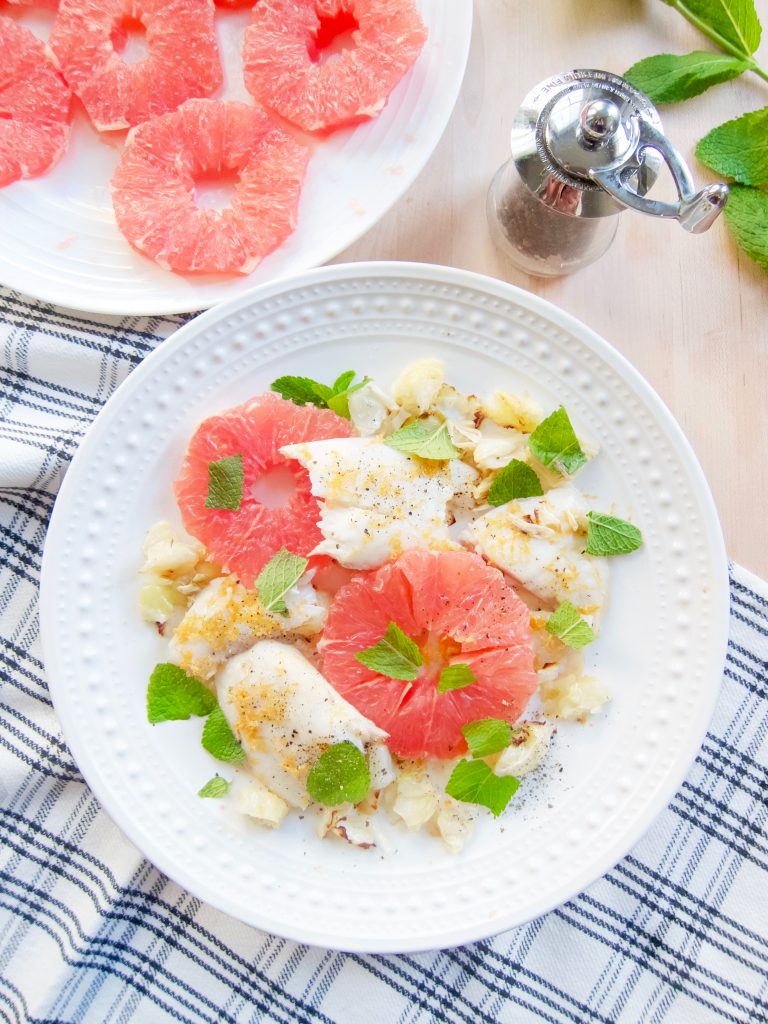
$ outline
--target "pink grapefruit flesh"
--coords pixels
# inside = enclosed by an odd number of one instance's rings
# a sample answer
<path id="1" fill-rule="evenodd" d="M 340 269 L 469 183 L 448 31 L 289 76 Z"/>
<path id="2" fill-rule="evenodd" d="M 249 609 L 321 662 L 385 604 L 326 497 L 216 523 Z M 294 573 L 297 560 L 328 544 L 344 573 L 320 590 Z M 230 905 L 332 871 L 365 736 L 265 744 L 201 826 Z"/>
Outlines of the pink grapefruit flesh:
<path id="1" fill-rule="evenodd" d="M 29 30 L 8 17 L 0 17 L 0 52 L 3 58 L 0 68 L 0 186 L 16 180 L 40 175 L 53 166 L 66 150 L 69 134 L 69 113 L 71 92 L 52 62 L 49 51 Z"/>
<path id="2" fill-rule="evenodd" d="M 340 694 L 389 735 L 389 748 L 400 756 L 453 758 L 467 750 L 460 726 L 488 716 L 516 722 L 537 685 L 530 639 L 528 609 L 499 572 L 474 553 L 460 551 L 436 552 L 413 549 L 377 570 L 359 575 L 335 595 L 320 645 L 323 674 Z M 354 655 L 380 642 L 391 620 L 418 644 L 425 661 L 415 682 L 395 680 L 371 670 L 358 661 Z M 463 689 L 439 693 L 437 687 L 441 670 L 449 664 L 468 664 L 477 680 Z"/>
<path id="3" fill-rule="evenodd" d="M 309 155 L 308 149 L 293 139 L 261 108 L 232 101 L 190 100 L 175 112 L 154 119 L 132 130 L 112 181 L 114 211 L 119 228 L 133 246 L 165 268 L 183 272 L 234 272 L 247 274 L 292 232 L 296 224 L 298 201 Z M 219 178 L 228 179 L 234 175 L 235 183 L 229 206 L 223 209 L 201 208 L 196 202 L 196 185 Z"/>
<path id="4" fill-rule="evenodd" d="M 374 117 L 384 106 L 389 95 L 417 58 L 426 39 L 426 31 L 413 0 L 258 0 L 246 30 L 243 52 L 246 89 L 260 102 L 305 131 L 326 131 Z M 350 44 L 324 60 L 324 56 L 338 37 L 346 36 Z"/>
<path id="5" fill-rule="evenodd" d="M 61 0 L 49 42 L 60 64 L 64 77 L 83 103 L 95 127 L 101 130 L 121 129 L 142 123 L 151 117 L 174 110 L 188 98 L 210 96 L 222 83 L 222 72 L 214 26 L 214 6 L 212 0 Z M 146 33 L 147 57 L 134 65 L 125 61 L 119 52 L 126 36 L 126 27 L 141 25 Z"/>
<path id="6" fill-rule="evenodd" d="M 298 462 L 286 458 L 278 452 L 282 445 L 351 435 L 349 423 L 329 410 L 306 406 L 300 407 L 271 392 L 205 420 L 198 428 L 189 444 L 181 471 L 174 488 L 185 528 L 206 546 L 212 558 L 237 575 L 245 586 L 251 587 L 265 563 L 284 546 L 294 554 L 307 555 L 323 539 L 317 524 L 320 515 L 317 500 L 312 496 L 308 473 Z M 237 511 L 206 508 L 210 462 L 237 454 L 242 454 L 244 475 L 243 502 Z M 286 470 L 293 476 L 293 494 L 281 505 L 271 506 L 254 496 L 268 474 L 276 470 Z"/>

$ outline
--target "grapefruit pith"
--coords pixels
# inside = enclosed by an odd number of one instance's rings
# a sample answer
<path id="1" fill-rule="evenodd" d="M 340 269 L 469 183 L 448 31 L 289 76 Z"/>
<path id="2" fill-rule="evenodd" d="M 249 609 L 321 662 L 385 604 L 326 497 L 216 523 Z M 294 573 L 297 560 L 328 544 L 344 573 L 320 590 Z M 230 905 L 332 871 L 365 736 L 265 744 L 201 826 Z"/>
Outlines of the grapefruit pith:
<path id="1" fill-rule="evenodd" d="M 0 17 L 0 53 L 3 59 L 0 69 L 0 186 L 22 178 L 36 176 L 48 170 L 65 152 L 69 135 L 69 113 L 71 92 L 52 62 L 45 45 L 26 28 L 7 17 Z"/>
<path id="2" fill-rule="evenodd" d="M 370 118 L 382 109 L 390 93 L 417 58 L 426 39 L 426 31 L 413 0 L 261 0 L 254 8 L 245 36 L 243 52 L 245 85 L 254 98 L 307 132 L 329 130 Z M 329 59 L 323 60 L 323 53 L 342 32 L 348 36 L 352 44 Z"/>
<path id="3" fill-rule="evenodd" d="M 251 587 L 263 566 L 283 547 L 296 554 L 306 555 L 323 539 L 318 527 L 319 507 L 311 492 L 309 474 L 295 461 L 280 455 L 279 448 L 288 444 L 350 435 L 349 422 L 330 411 L 309 406 L 300 407 L 270 392 L 203 421 L 190 441 L 181 471 L 174 488 L 185 528 L 206 546 L 212 558 L 237 575 L 246 587 Z M 238 454 L 243 456 L 243 499 L 238 511 L 206 508 L 210 462 Z M 254 493 L 270 472 L 277 469 L 292 476 L 293 494 L 282 504 L 270 507 Z"/>
<path id="4" fill-rule="evenodd" d="M 308 149 L 293 139 L 262 109 L 234 101 L 190 100 L 173 113 L 155 118 L 131 131 L 112 182 L 114 212 L 120 229 L 133 246 L 165 268 L 185 272 L 249 272 L 295 229 L 299 196 L 309 156 Z M 235 175 L 236 179 L 230 205 L 223 209 L 201 208 L 196 202 L 196 187 L 200 182 Z"/>
<path id="5" fill-rule="evenodd" d="M 335 595 L 320 645 L 323 675 L 351 704 L 389 734 L 388 746 L 402 757 L 453 757 L 467 750 L 460 726 L 489 716 L 515 722 L 537 686 L 530 638 L 528 609 L 499 572 L 474 553 L 460 551 L 434 552 L 415 548 L 377 570 L 357 576 Z M 380 642 L 391 620 L 418 644 L 425 662 L 414 682 L 405 682 L 381 675 L 360 663 L 354 655 Z M 463 689 L 439 693 L 437 687 L 441 670 L 449 664 L 468 664 L 477 680 Z"/>
<path id="6" fill-rule="evenodd" d="M 82 101 L 95 127 L 101 130 L 121 129 L 141 123 L 154 116 L 174 110 L 188 98 L 210 96 L 222 83 L 222 72 L 214 26 L 214 6 L 212 0 L 61 0 L 49 43 L 60 64 L 65 79 Z M 145 59 L 133 64 L 124 61 L 119 52 L 126 37 L 126 26 L 137 25 L 144 27 L 148 52 Z"/>

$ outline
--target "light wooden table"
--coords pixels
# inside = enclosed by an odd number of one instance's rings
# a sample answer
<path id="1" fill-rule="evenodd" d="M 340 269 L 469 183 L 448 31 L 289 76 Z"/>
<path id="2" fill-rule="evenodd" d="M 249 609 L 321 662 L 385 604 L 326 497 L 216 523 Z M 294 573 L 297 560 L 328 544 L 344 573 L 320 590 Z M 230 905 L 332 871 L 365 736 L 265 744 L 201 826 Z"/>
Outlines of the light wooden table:
<path id="1" fill-rule="evenodd" d="M 532 86 L 553 73 L 578 67 L 596 67 L 620 73 L 644 55 L 710 48 L 708 41 L 659 0 L 552 0 L 475 0 L 474 33 L 468 67 L 458 104 L 443 139 L 416 183 L 390 213 L 339 260 L 404 259 L 447 264 L 497 276 L 547 298 L 584 321 L 619 349 L 650 381 L 683 427 L 705 471 L 716 500 L 730 557 L 768 579 L 768 275 L 738 250 L 720 221 L 705 235 L 690 236 L 677 225 L 626 211 L 608 256 L 575 275 L 554 280 L 533 279 L 511 267 L 496 254 L 487 231 L 484 208 L 486 190 L 493 173 L 506 157 L 508 132 L 519 103 Z M 698 182 L 716 177 L 694 160 L 694 142 L 718 123 L 768 104 L 768 85 L 753 75 L 661 111 L 666 133 L 689 161 Z M 768 67 L 768 1 L 756 0 L 766 34 L 760 54 Z"/>

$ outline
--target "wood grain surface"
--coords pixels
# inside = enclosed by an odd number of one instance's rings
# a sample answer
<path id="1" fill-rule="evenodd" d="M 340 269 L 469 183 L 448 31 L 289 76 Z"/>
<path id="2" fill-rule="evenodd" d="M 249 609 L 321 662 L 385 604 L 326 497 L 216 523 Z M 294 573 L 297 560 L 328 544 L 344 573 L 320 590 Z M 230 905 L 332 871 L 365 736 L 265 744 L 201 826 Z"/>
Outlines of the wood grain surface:
<path id="1" fill-rule="evenodd" d="M 475 0 L 474 32 L 468 67 L 459 100 L 443 139 L 415 184 L 387 217 L 337 260 L 403 259 L 446 264 L 496 276 L 541 295 L 581 319 L 619 349 L 653 385 L 686 432 L 709 481 L 718 508 L 730 557 L 764 578 L 768 572 L 768 275 L 737 249 L 721 220 L 705 235 L 690 236 L 676 224 L 629 212 L 622 214 L 617 237 L 606 257 L 570 277 L 545 280 L 521 274 L 494 251 L 483 210 L 489 179 L 506 157 L 510 123 L 525 93 L 548 75 L 579 67 L 596 67 L 620 73 L 644 55 L 712 48 L 709 42 L 660 0 Z M 661 111 L 665 132 L 690 163 L 698 183 L 717 179 L 692 155 L 696 140 L 723 121 L 768 104 L 768 84 L 751 75 Z M 755 0 L 765 31 L 759 55 L 768 67 L 768 0 Z"/>

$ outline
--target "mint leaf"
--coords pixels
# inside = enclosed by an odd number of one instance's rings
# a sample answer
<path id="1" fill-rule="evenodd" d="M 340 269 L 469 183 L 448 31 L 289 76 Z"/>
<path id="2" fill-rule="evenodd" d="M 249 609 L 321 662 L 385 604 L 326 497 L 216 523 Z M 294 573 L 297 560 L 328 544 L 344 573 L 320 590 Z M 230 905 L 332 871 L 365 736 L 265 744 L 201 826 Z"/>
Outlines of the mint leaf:
<path id="1" fill-rule="evenodd" d="M 243 457 L 240 453 L 208 463 L 208 490 L 205 507 L 215 509 L 236 511 L 240 508 L 243 497 L 243 484 L 244 480 L 243 465 Z"/>
<path id="2" fill-rule="evenodd" d="M 544 493 L 539 478 L 533 469 L 523 461 L 513 458 L 508 465 L 502 469 L 493 481 L 488 493 L 488 502 L 494 506 L 499 506 L 516 499 L 542 495 Z"/>
<path id="3" fill-rule="evenodd" d="M 325 408 L 325 403 L 316 391 L 317 382 L 309 378 L 300 376 L 282 376 L 271 383 L 271 390 L 280 394 L 283 398 L 301 406 L 308 404 L 313 404 Z"/>
<path id="4" fill-rule="evenodd" d="M 688 20 L 727 51 L 731 48 L 740 55 L 748 57 L 758 49 L 761 36 L 761 28 L 753 0 L 663 0 L 669 5 L 673 7 Z"/>
<path id="5" fill-rule="evenodd" d="M 308 564 L 308 559 L 291 553 L 286 548 L 282 548 L 270 560 L 261 571 L 256 579 L 255 584 L 261 602 L 265 610 L 287 615 L 289 610 L 283 599 L 285 594 L 295 585 L 304 573 Z"/>
<path id="6" fill-rule="evenodd" d="M 541 422 L 529 437 L 529 448 L 535 458 L 545 466 L 552 466 L 563 475 L 572 475 L 587 462 L 565 408 L 561 406 Z"/>
<path id="7" fill-rule="evenodd" d="M 423 663 L 423 659 L 418 647 L 392 620 L 388 625 L 382 640 L 369 648 L 355 654 L 355 658 L 365 666 L 382 675 L 395 679 L 406 681 L 413 681 L 419 676 L 419 668 Z"/>
<path id="8" fill-rule="evenodd" d="M 445 667 L 440 674 L 437 689 L 439 693 L 443 693 L 451 691 L 463 689 L 477 681 L 477 679 L 469 665 L 461 663 L 457 663 Z"/>
<path id="9" fill-rule="evenodd" d="M 217 759 L 224 762 L 239 762 L 245 758 L 245 753 L 235 737 L 223 712 L 217 705 L 209 714 L 204 726 L 201 741 L 204 748 Z"/>
<path id="10" fill-rule="evenodd" d="M 346 392 L 338 395 L 332 395 L 328 400 L 328 408 L 340 416 L 347 419 L 351 419 L 349 407 L 349 393 Z"/>
<path id="11" fill-rule="evenodd" d="M 327 806 L 334 806 L 345 802 L 358 803 L 367 795 L 371 785 L 370 774 L 364 755 L 352 742 L 346 741 L 331 745 L 313 765 L 307 776 L 307 791 L 313 800 Z"/>
<path id="12" fill-rule="evenodd" d="M 341 374 L 334 383 L 332 387 L 332 392 L 335 394 L 339 394 L 345 391 L 351 384 L 355 376 L 355 371 L 350 370 Z"/>
<path id="13" fill-rule="evenodd" d="M 696 155 L 701 161 L 718 173 L 744 184 L 759 186 L 768 186 L 768 106 L 722 124 L 711 131 L 697 144 Z"/>
<path id="14" fill-rule="evenodd" d="M 231 782 L 217 775 L 211 779 L 199 790 L 197 796 L 205 798 L 221 798 L 227 794 L 231 786 Z"/>
<path id="15" fill-rule="evenodd" d="M 498 752 L 508 747 L 512 739 L 512 729 L 507 721 L 495 718 L 487 718 L 468 723 L 461 727 L 461 731 L 467 741 L 472 758 L 482 758 Z"/>
<path id="16" fill-rule="evenodd" d="M 590 511 L 587 515 L 588 520 L 586 554 L 600 556 L 615 556 L 631 552 L 641 547 L 643 543 L 641 531 L 634 525 L 617 517 Z"/>
<path id="17" fill-rule="evenodd" d="M 147 692 L 147 713 L 148 721 L 153 724 L 171 720 L 186 720 L 193 716 L 206 716 L 216 705 L 216 699 L 213 693 L 201 682 L 174 664 L 164 663 L 157 665 L 151 674 Z"/>
<path id="18" fill-rule="evenodd" d="M 733 185 L 724 212 L 727 223 L 737 242 L 746 253 L 764 269 L 768 271 L 768 193 L 741 185 Z"/>
<path id="19" fill-rule="evenodd" d="M 328 398 L 331 398 L 334 393 L 332 388 L 318 382 L 312 382 L 312 385 L 315 396 L 314 404 L 323 408 L 327 407 Z"/>
<path id="20" fill-rule="evenodd" d="M 714 85 L 733 79 L 749 69 L 750 65 L 748 61 L 726 55 L 703 51 L 695 51 L 685 55 L 661 54 L 643 59 L 636 63 L 625 72 L 624 77 L 656 103 L 674 103 L 698 95 Z"/>
<path id="21" fill-rule="evenodd" d="M 582 618 L 574 605 L 566 600 L 561 603 L 556 610 L 548 619 L 546 625 L 546 630 L 574 649 L 580 649 L 595 640 L 595 633 L 586 621 Z"/>
<path id="22" fill-rule="evenodd" d="M 497 776 L 484 761 L 470 761 L 463 758 L 454 768 L 445 788 L 446 793 L 459 801 L 479 804 L 489 808 L 496 817 L 502 813 L 519 786 L 519 780 L 512 776 Z"/>
<path id="23" fill-rule="evenodd" d="M 433 420 L 416 420 L 387 437 L 384 442 L 394 449 L 429 460 L 446 460 L 458 457 L 459 451 L 452 442 L 446 423 L 439 423 Z"/>

